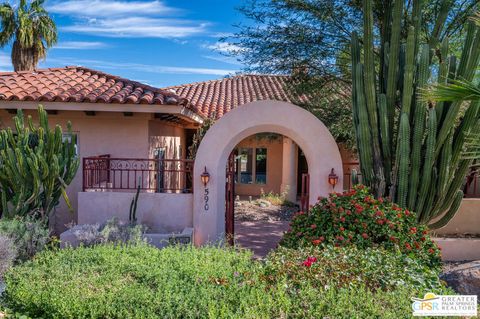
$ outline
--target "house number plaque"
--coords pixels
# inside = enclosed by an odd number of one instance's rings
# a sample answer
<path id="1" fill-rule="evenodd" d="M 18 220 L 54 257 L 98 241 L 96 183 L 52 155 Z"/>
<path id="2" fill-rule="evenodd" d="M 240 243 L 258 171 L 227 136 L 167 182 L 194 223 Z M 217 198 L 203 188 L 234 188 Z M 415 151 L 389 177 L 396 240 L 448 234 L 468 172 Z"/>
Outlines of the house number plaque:
<path id="1" fill-rule="evenodd" d="M 209 189 L 207 188 L 205 188 L 204 195 L 204 210 L 207 211 L 209 210 Z"/>

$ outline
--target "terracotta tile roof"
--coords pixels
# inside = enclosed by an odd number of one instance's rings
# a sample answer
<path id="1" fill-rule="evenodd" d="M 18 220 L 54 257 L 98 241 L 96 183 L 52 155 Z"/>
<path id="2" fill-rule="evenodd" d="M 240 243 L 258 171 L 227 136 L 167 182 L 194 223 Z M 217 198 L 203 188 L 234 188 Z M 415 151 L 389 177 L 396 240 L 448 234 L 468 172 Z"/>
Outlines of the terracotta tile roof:
<path id="1" fill-rule="evenodd" d="M 32 72 L 6 72 L 0 73 L 0 100 L 15 101 L 33 101 L 95 103 L 140 104 L 162 105 L 171 104 L 188 105 L 188 100 L 180 97 L 171 92 L 119 77 L 82 67 L 73 66 L 73 67 L 43 69 Z"/>
<path id="2" fill-rule="evenodd" d="M 195 105 L 198 112 L 205 116 L 214 116 L 218 119 L 231 110 L 241 105 L 251 102 L 261 100 L 277 100 L 284 101 L 296 104 L 308 102 L 308 97 L 304 95 L 300 96 L 293 96 L 287 88 L 289 77 L 280 75 L 240 75 L 211 81 L 200 82 L 165 88 L 174 92 L 178 95 L 189 100 L 191 104 Z"/>

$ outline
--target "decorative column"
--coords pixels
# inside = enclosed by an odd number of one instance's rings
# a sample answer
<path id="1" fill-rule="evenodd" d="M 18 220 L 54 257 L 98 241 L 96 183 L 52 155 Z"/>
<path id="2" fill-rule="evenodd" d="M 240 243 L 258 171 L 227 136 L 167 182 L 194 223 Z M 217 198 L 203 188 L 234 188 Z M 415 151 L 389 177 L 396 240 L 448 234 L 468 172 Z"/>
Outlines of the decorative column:
<path id="1" fill-rule="evenodd" d="M 286 194 L 286 199 L 293 202 L 296 202 L 297 192 L 297 166 L 298 148 L 295 142 L 289 138 L 284 136 L 283 139 L 283 145 L 282 168 L 282 175 L 281 192 Z"/>

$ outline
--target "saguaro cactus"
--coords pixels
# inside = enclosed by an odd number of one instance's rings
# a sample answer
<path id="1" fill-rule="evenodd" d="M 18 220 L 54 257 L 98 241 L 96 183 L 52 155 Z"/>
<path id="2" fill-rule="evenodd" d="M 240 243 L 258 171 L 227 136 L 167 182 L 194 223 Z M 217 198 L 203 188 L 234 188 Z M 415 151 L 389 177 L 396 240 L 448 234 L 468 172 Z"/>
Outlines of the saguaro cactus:
<path id="1" fill-rule="evenodd" d="M 375 60 L 374 51 L 372 12 L 372 0 L 363 0 L 364 15 L 363 48 L 356 34 L 352 35 L 353 116 L 357 139 L 363 182 L 372 188 L 377 197 L 387 196 L 403 207 L 415 211 L 419 222 L 435 227 L 442 227 L 454 216 L 463 195 L 461 188 L 472 160 L 461 156 L 468 135 L 477 133 L 480 115 L 478 102 L 471 102 L 463 114 L 460 102 L 440 102 L 435 106 L 421 98 L 418 94 L 432 81 L 431 74 L 438 74 L 437 83 L 444 83 L 458 79 L 471 80 L 479 63 L 480 53 L 480 29 L 472 21 L 468 22 L 467 31 L 460 60 L 449 54 L 448 38 L 440 39 L 451 2 L 443 0 L 437 20 L 430 34 L 419 34 L 426 31 L 419 30 L 424 6 L 423 0 L 413 0 L 413 10 L 407 13 L 403 7 L 403 0 L 395 0 L 386 13 L 385 33 L 389 38 L 382 38 L 380 47 L 385 49 L 383 59 Z M 402 44 L 399 36 L 402 27 L 407 29 L 407 41 Z M 385 76 L 376 76 L 376 65 L 380 65 L 380 69 Z"/>
<path id="2" fill-rule="evenodd" d="M 0 188 L 1 198 L 0 213 L 6 217 L 31 215 L 46 220 L 59 201 L 60 196 L 64 196 L 66 203 L 70 205 L 65 189 L 72 181 L 77 171 L 79 164 L 75 148 L 76 142 L 76 136 L 72 134 L 70 122 L 68 125 L 69 139 L 64 139 L 61 127 L 57 125 L 54 129 L 49 129 L 47 113 L 40 105 L 38 109 L 39 125 L 35 126 L 29 115 L 26 122 L 22 111 L 20 109 L 14 118 L 15 128 L 8 128 L 0 131 Z"/>

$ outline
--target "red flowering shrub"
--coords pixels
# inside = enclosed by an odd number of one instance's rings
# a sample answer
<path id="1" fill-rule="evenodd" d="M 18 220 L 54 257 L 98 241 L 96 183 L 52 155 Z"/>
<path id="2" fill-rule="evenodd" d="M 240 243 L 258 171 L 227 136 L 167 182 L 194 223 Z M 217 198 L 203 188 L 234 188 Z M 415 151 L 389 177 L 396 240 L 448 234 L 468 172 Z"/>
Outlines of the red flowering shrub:
<path id="1" fill-rule="evenodd" d="M 359 248 L 380 247 L 391 250 L 397 250 L 421 260 L 432 266 L 438 266 L 440 262 L 440 251 L 429 235 L 427 227 L 418 224 L 413 213 L 401 208 L 387 200 L 374 198 L 366 187 L 359 185 L 349 192 L 343 194 L 333 193 L 327 198 L 320 200 L 316 205 L 312 207 L 309 213 L 300 212 L 295 215 L 291 223 L 291 228 L 284 236 L 280 244 L 285 247 L 294 248 L 311 245 L 315 246 L 326 245 L 343 246 L 354 245 Z"/>

